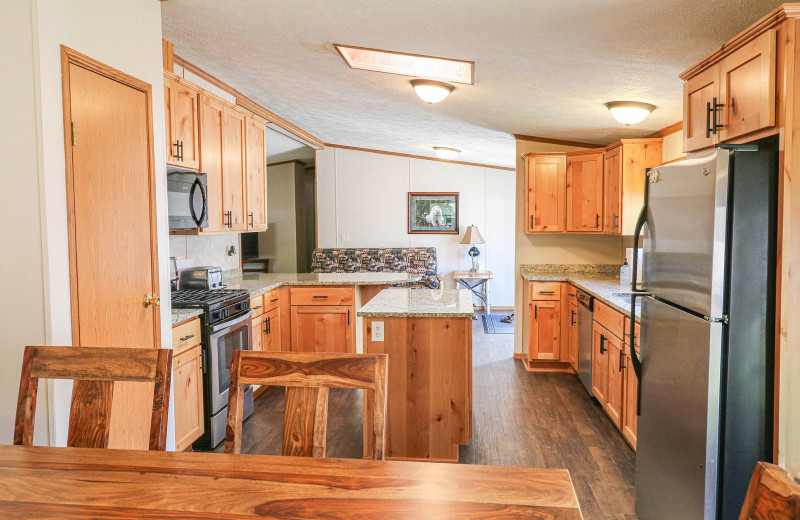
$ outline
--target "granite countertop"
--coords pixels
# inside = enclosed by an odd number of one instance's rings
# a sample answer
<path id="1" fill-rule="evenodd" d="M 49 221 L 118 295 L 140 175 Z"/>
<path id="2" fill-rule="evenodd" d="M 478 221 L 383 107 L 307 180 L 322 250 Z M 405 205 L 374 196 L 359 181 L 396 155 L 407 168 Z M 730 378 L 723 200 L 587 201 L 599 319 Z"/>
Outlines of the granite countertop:
<path id="1" fill-rule="evenodd" d="M 247 290 L 254 296 L 282 286 L 319 286 L 330 285 L 334 286 L 349 285 L 384 285 L 415 282 L 422 279 L 422 275 L 403 273 L 364 272 L 366 273 L 271 273 L 245 274 L 227 284 L 229 288 L 239 288 Z"/>
<path id="2" fill-rule="evenodd" d="M 431 317 L 454 318 L 472 318 L 473 314 L 472 292 L 468 290 L 442 289 L 433 290 L 421 289 L 392 288 L 381 291 L 357 312 L 358 317 Z"/>
<path id="3" fill-rule="evenodd" d="M 555 281 L 568 282 L 585 291 L 617 311 L 630 317 L 630 296 L 619 296 L 620 293 L 630 293 L 631 289 L 630 284 L 619 284 L 619 266 L 572 266 L 568 265 L 556 266 L 520 265 L 520 274 L 526 281 Z M 635 312 L 637 322 L 641 315 L 641 306 L 637 305 Z"/>
<path id="4" fill-rule="evenodd" d="M 201 315 L 204 310 L 195 308 L 193 309 L 175 309 L 173 308 L 171 312 L 171 317 L 172 327 L 182 322 Z"/>

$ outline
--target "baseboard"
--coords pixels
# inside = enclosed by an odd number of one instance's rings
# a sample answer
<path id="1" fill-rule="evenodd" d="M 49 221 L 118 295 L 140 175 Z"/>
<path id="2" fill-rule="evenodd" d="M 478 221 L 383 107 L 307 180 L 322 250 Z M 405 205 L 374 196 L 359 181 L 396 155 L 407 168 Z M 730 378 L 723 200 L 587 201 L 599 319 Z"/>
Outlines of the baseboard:
<path id="1" fill-rule="evenodd" d="M 514 359 L 517 359 L 522 360 L 523 358 L 523 353 L 519 353 L 515 352 L 514 355 Z"/>

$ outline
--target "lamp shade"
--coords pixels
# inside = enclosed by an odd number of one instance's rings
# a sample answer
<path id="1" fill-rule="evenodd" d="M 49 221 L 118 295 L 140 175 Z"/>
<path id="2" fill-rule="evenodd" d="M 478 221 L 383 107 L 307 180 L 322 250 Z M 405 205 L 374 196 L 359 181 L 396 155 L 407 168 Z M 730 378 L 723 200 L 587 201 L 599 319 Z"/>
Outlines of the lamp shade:
<path id="1" fill-rule="evenodd" d="M 480 233 L 477 226 L 473 225 L 469 225 L 467 229 L 464 236 L 460 242 L 460 244 L 467 244 L 471 245 L 478 244 L 484 244 L 485 240 Z"/>

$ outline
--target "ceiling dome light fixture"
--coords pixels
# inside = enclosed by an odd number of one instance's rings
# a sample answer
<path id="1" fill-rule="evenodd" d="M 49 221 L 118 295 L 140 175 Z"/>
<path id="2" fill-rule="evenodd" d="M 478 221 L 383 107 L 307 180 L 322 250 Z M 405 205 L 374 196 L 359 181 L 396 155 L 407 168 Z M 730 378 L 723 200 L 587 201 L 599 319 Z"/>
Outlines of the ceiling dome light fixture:
<path id="1" fill-rule="evenodd" d="M 421 79 L 415 79 L 410 82 L 416 93 L 422 100 L 430 104 L 437 103 L 445 99 L 455 88 L 454 86 L 440 81 Z"/>
<path id="2" fill-rule="evenodd" d="M 655 106 L 647 103 L 631 101 L 613 101 L 605 104 L 616 121 L 628 126 L 636 124 L 644 120 L 655 110 Z"/>
<path id="3" fill-rule="evenodd" d="M 461 152 L 461 150 L 453 148 L 445 147 L 434 146 L 433 148 L 437 156 L 443 159 L 451 160 L 456 158 Z"/>

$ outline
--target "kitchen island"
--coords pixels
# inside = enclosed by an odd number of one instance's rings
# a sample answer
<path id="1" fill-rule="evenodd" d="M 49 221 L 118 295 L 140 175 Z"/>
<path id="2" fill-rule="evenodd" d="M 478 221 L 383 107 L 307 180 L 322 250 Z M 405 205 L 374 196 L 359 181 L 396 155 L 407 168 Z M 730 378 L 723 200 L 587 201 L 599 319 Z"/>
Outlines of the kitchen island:
<path id="1" fill-rule="evenodd" d="M 468 445 L 472 436 L 472 320 L 473 312 L 472 293 L 467 290 L 386 289 L 380 292 L 357 313 L 363 320 L 364 353 L 388 353 L 387 423 L 386 454 L 388 459 L 458 462 L 458 445 Z M 367 457 L 371 452 L 371 425 L 364 423 L 364 452 Z M 365 400 L 364 417 L 370 417 L 371 403 Z"/>

